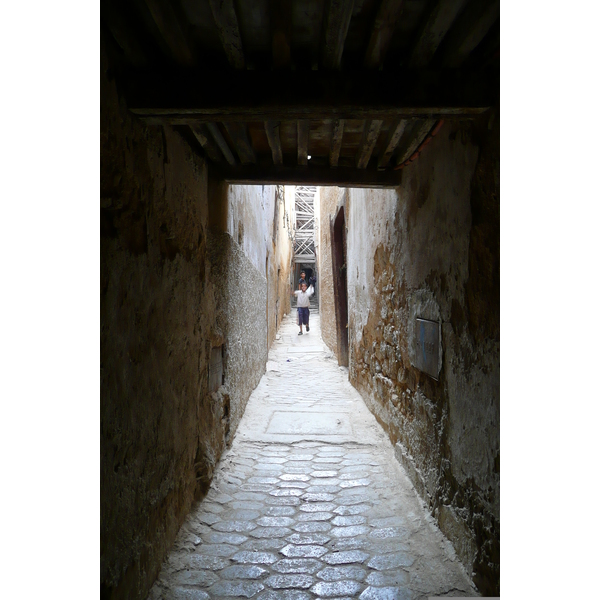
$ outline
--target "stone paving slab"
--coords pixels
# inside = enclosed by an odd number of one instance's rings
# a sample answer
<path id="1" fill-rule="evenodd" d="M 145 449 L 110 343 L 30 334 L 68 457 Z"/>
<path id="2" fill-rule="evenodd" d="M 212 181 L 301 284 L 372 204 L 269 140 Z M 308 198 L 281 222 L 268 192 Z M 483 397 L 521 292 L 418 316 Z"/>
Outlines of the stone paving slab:
<path id="1" fill-rule="evenodd" d="M 292 317 L 285 318 L 268 357 L 270 366 L 251 398 L 230 449 L 223 455 L 206 498 L 195 506 L 186 519 L 150 593 L 149 600 L 255 598 L 259 600 L 300 600 L 358 598 L 362 600 L 425 599 L 432 596 L 478 596 L 451 546 L 435 524 L 394 455 L 392 445 L 347 378 L 347 369 L 341 368 L 320 340 L 319 315 L 312 315 L 310 333 L 299 337 Z M 318 353 L 311 350 L 317 343 L 324 349 Z M 338 433 L 338 420 L 344 424 L 342 433 Z"/>
<path id="2" fill-rule="evenodd" d="M 333 412 L 313 411 L 291 411 L 275 411 L 271 417 L 266 429 L 266 433 L 273 434 L 282 434 L 287 435 L 291 434 L 312 435 L 316 434 L 323 435 L 352 435 L 353 432 L 350 420 L 347 415 Z M 313 460 L 313 455 L 307 460 Z"/>
<path id="3" fill-rule="evenodd" d="M 287 349 L 287 353 L 292 353 L 323 352 L 324 348 L 323 346 L 305 345 L 307 346 L 289 346 Z"/>

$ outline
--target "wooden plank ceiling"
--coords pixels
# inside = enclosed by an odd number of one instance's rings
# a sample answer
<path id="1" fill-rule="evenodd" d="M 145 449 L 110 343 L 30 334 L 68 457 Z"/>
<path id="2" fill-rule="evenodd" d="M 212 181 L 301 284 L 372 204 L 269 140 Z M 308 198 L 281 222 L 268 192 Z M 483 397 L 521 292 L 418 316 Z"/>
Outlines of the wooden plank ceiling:
<path id="1" fill-rule="evenodd" d="M 499 102 L 499 0 L 130 0 L 101 0 L 101 27 L 119 59 L 117 74 L 132 112 L 150 123 L 168 123 L 178 129 L 198 153 L 204 156 L 217 176 L 235 183 L 286 183 L 383 187 L 398 185 L 400 169 L 442 119 L 474 118 Z"/>

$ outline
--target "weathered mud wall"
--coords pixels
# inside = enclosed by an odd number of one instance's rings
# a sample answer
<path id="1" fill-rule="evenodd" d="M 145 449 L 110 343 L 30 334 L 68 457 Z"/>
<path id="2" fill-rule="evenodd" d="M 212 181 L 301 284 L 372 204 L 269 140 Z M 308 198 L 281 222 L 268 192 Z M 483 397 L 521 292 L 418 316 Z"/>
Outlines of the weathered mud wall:
<path id="1" fill-rule="evenodd" d="M 243 414 L 248 398 L 264 374 L 267 357 L 266 308 L 267 279 L 258 272 L 240 246 L 228 234 L 209 231 L 207 238 L 207 252 L 215 289 L 216 311 L 216 328 L 222 336 L 224 344 L 222 355 L 223 359 L 223 384 L 221 391 L 229 401 L 229 411 L 230 433 L 235 432 Z"/>
<path id="2" fill-rule="evenodd" d="M 233 185 L 228 187 L 228 208 L 227 231 L 231 236 L 241 247 L 257 271 L 266 277 L 265 266 L 268 254 L 272 251 L 273 223 L 275 200 L 276 186 L 246 185 Z"/>
<path id="3" fill-rule="evenodd" d="M 289 278 L 292 247 L 284 225 L 286 205 L 283 186 L 227 186 L 227 230 L 231 237 L 238 242 L 256 270 L 262 274 L 262 279 L 269 284 L 262 290 L 261 303 L 264 307 L 268 325 L 261 335 L 266 335 L 268 348 L 274 341 L 278 326 L 284 315 L 290 312 L 289 291 L 287 282 Z M 253 270 L 249 268 L 246 278 L 241 281 L 244 286 L 261 285 L 260 280 L 255 281 L 252 274 Z M 247 298 L 244 302 L 251 300 Z"/>
<path id="4" fill-rule="evenodd" d="M 222 409 L 209 398 L 207 373 L 210 354 L 210 337 L 214 324 L 214 295 L 207 279 L 206 253 L 207 177 L 204 162 L 192 156 L 186 144 L 170 129 L 145 128 L 130 118 L 113 82 L 106 77 L 106 59 L 102 65 L 101 98 L 101 597 L 106 598 L 141 598 L 152 583 L 164 554 L 198 491 L 197 476 L 210 480 L 210 471 L 197 472 L 194 466 L 199 452 L 218 457 L 223 442 Z"/>
<path id="5" fill-rule="evenodd" d="M 446 125 L 414 164 L 405 169 L 399 190 L 350 190 L 348 202 L 348 269 L 350 352 L 350 378 L 395 443 L 397 454 L 462 560 L 483 594 L 499 594 L 499 128 L 488 129 L 488 119 L 479 123 Z M 417 345 L 415 326 L 417 316 L 441 323 L 441 354 L 439 382 L 415 368 Z"/>
<path id="6" fill-rule="evenodd" d="M 235 431 L 250 394 L 264 370 L 267 352 L 267 282 L 265 264 L 267 250 L 261 228 L 248 227 L 241 245 L 227 233 L 227 223 L 240 192 L 210 181 L 204 163 L 170 127 L 147 127 L 131 117 L 111 75 L 109 50 L 103 45 L 101 71 L 101 575 L 102 599 L 145 598 L 163 559 L 192 503 L 205 493 L 222 450 Z M 272 217 L 273 205 L 263 204 L 251 194 L 243 199 L 248 213 L 267 223 Z"/>
<path id="7" fill-rule="evenodd" d="M 290 313 L 291 309 L 290 294 L 290 283 L 293 247 L 285 218 L 286 211 L 289 215 L 290 205 L 293 201 L 293 195 L 289 194 L 284 186 L 277 186 L 276 195 L 276 201 L 273 224 L 274 238 L 274 247 L 270 263 L 272 268 L 270 280 L 269 297 L 269 348 L 275 338 L 275 334 L 285 315 Z"/>
<path id="8" fill-rule="evenodd" d="M 225 381 L 224 387 L 228 394 L 231 406 L 230 425 L 232 433 L 236 430 L 250 395 L 264 372 L 269 348 L 275 337 L 281 318 L 277 318 L 278 305 L 289 308 L 288 294 L 280 291 L 280 277 L 288 276 L 292 247 L 280 218 L 282 191 L 275 186 L 249 185 L 224 185 L 210 200 L 212 205 L 215 201 L 226 203 L 226 218 L 219 209 L 212 212 L 220 215 L 219 222 L 228 224 L 224 235 L 217 234 L 216 222 L 212 225 L 208 240 L 208 254 L 217 291 L 217 324 L 226 341 L 223 350 Z"/>
<path id="9" fill-rule="evenodd" d="M 343 196 L 344 190 L 336 187 L 323 187 L 319 188 L 320 196 L 318 244 L 319 276 L 319 307 L 322 339 L 331 351 L 338 357 L 335 309 L 332 267 L 331 222 L 336 212 L 337 207 Z"/>

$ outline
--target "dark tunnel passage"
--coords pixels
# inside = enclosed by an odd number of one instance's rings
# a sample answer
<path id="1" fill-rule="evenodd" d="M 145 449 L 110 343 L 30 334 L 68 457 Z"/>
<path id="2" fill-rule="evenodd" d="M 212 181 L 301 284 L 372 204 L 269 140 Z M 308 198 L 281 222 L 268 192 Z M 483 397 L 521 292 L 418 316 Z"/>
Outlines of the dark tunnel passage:
<path id="1" fill-rule="evenodd" d="M 289 291 L 296 278 L 285 214 L 292 211 L 293 186 L 228 186 L 211 181 L 204 166 L 175 131 L 153 132 L 119 111 L 113 86 L 105 85 L 115 99 L 106 116 L 107 161 L 103 165 L 102 298 L 102 596 L 106 598 L 145 598 L 186 515 L 208 490 L 222 453 L 231 445 L 248 400 L 265 370 L 267 355 L 291 310 Z M 423 154 L 401 188 L 386 190 L 319 188 L 318 272 L 318 330 L 314 331 L 338 360 L 397 450 L 393 460 L 399 462 L 481 590 L 494 590 L 498 580 L 499 401 L 498 318 L 498 211 L 490 206 L 490 198 L 497 198 L 497 131 L 482 123 L 483 146 L 475 125 L 446 126 Z M 431 377 L 418 362 L 417 317 L 439 323 L 440 364 Z M 463 476 L 465 463 L 476 465 L 469 478 Z M 434 247 L 429 239 L 432 227 L 438 232 Z M 271 222 L 278 215 L 274 237 Z M 126 166 L 136 162 L 136 172 Z"/>
<path id="2" fill-rule="evenodd" d="M 272 7 L 252 14 L 246 3 L 202 2 L 192 12 L 187 3 L 144 2 L 128 8 L 102 1 L 101 98 L 101 597 L 106 600 L 155 598 L 290 597 L 426 597 L 426 591 L 454 593 L 436 580 L 434 562 L 405 558 L 425 529 L 433 531 L 426 555 L 464 573 L 454 581 L 463 594 L 500 595 L 500 466 L 499 413 L 500 252 L 498 43 L 498 3 L 456 2 L 446 13 L 425 2 L 415 3 L 402 21 L 397 2 L 346 3 L 315 2 L 313 12 L 292 17 Z M 309 335 L 297 336 L 293 295 L 301 269 L 317 277 Z M 302 187 L 315 189 L 311 251 L 298 251 L 296 191 Z M 178 574 L 173 587 L 156 587 L 161 567 Z M 239 552 L 268 553 L 265 563 L 233 559 Z M 198 579 L 191 583 L 181 552 L 194 561 Z M 277 418 L 297 427 L 297 433 L 276 430 Z M 282 527 L 276 542 L 255 532 Z M 219 588 L 221 571 L 236 585 Z M 259 31 L 269 31 L 269 43 L 262 49 Z M 189 529 L 193 514 L 204 519 Z"/>

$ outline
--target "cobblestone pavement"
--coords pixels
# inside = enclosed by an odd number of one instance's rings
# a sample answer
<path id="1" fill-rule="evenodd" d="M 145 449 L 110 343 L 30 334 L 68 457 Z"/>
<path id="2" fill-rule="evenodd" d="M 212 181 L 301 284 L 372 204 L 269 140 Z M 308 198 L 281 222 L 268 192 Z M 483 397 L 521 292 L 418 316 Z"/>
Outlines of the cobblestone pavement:
<path id="1" fill-rule="evenodd" d="M 149 596 L 150 600 L 199 600 L 213 598 L 243 598 L 297 600 L 324 598 L 373 600 L 422 599 L 432 596 L 473 596 L 477 595 L 448 541 L 437 528 L 396 459 L 391 444 L 347 378 L 348 369 L 342 368 L 320 339 L 319 316 L 313 314 L 310 333 L 299 337 L 292 315 L 282 321 L 279 338 L 270 350 L 266 373 L 251 397 L 231 447 L 223 456 L 206 498 L 193 509 L 185 522 Z"/>

